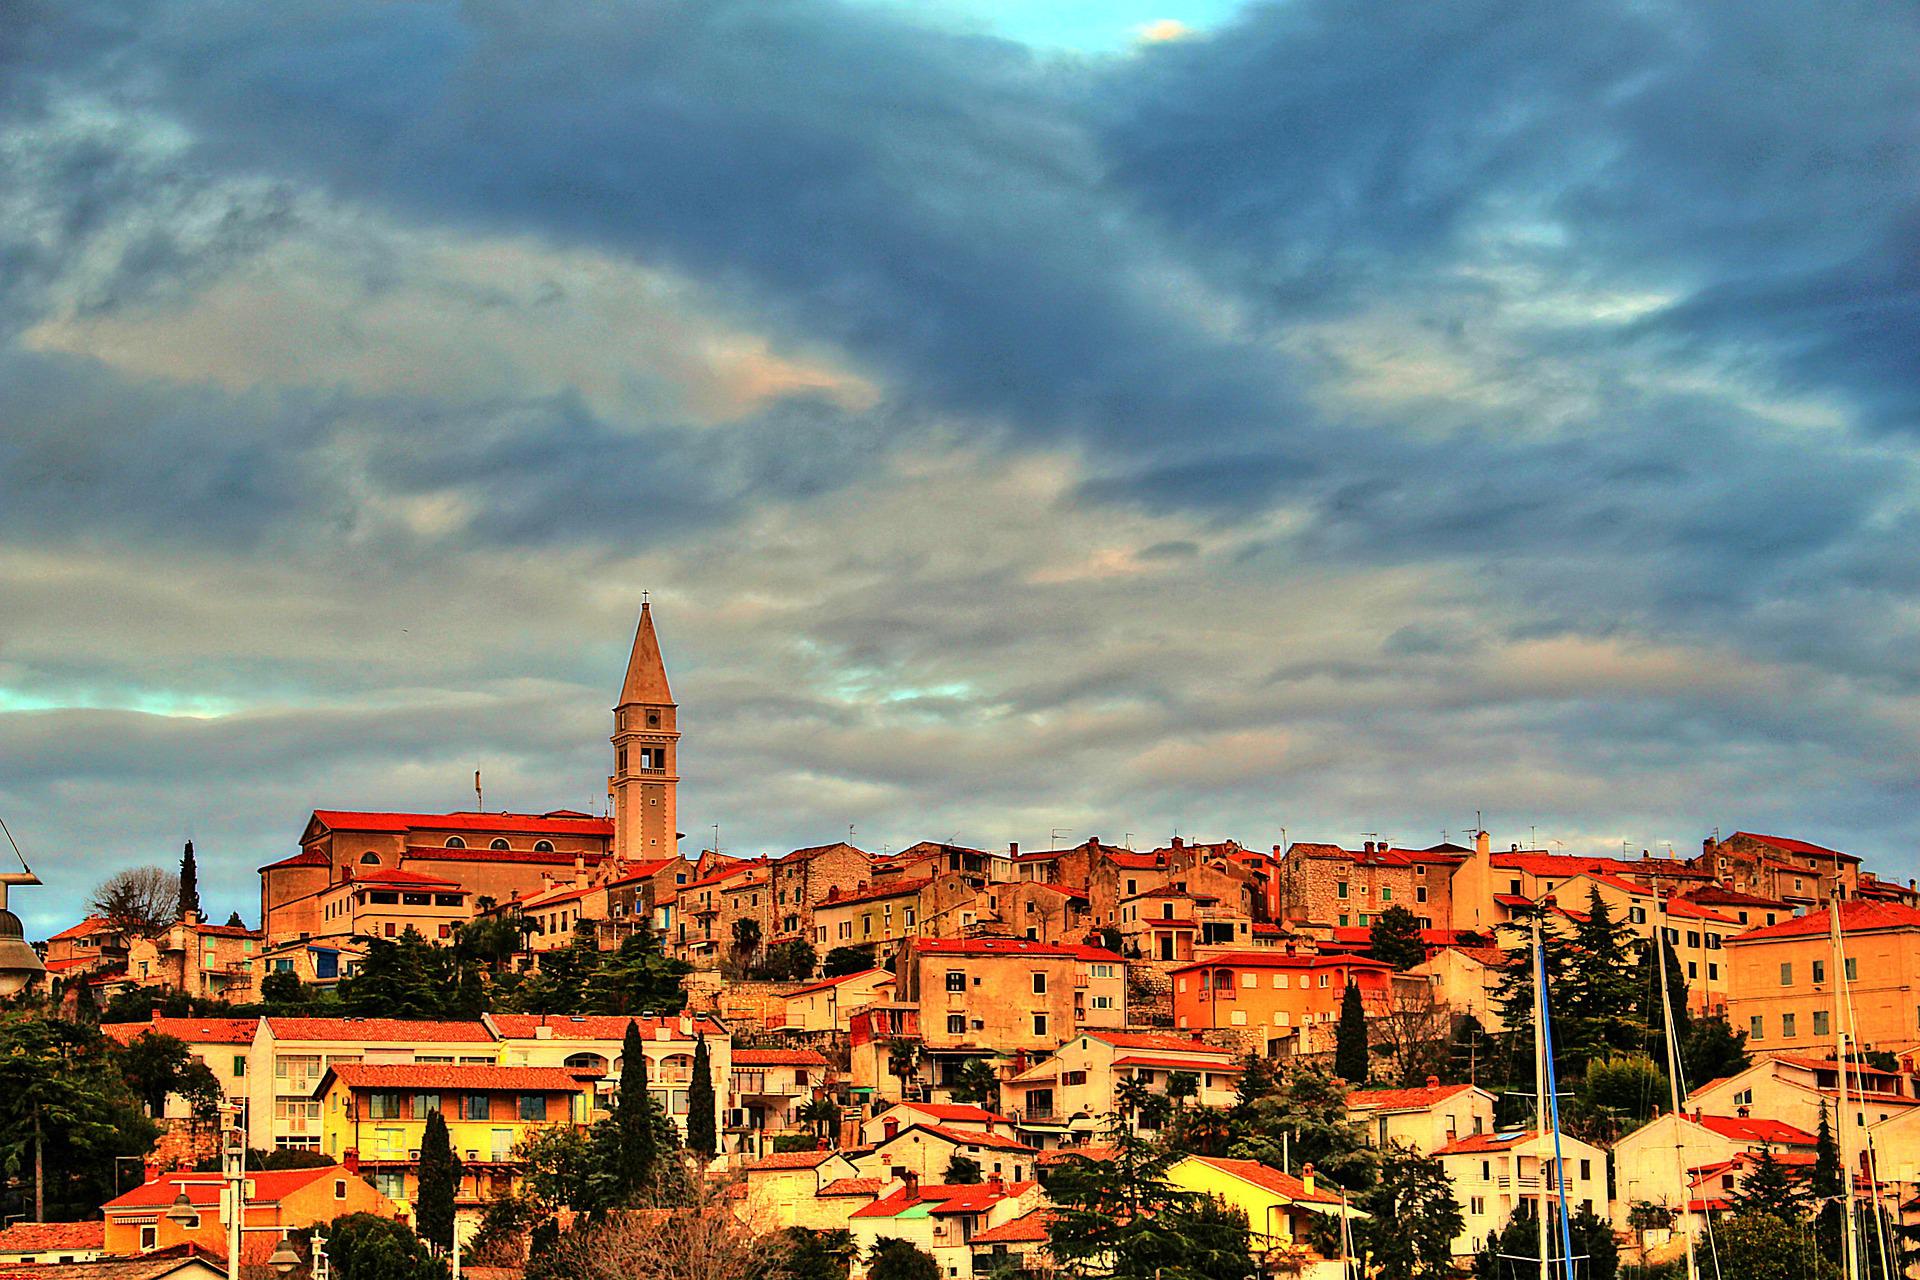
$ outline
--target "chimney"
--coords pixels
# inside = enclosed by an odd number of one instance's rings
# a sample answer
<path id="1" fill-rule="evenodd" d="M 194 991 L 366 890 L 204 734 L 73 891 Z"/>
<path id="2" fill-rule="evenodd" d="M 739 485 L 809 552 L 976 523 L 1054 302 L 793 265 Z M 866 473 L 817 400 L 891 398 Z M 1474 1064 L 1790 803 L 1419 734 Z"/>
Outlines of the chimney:
<path id="1" fill-rule="evenodd" d="M 360 1167 L 360 1155 L 356 1147 L 350 1147 L 343 1152 L 342 1166 L 349 1175 L 358 1175 Z"/>
<path id="2" fill-rule="evenodd" d="M 1490 853 L 1490 836 L 1486 831 L 1482 830 L 1475 833 L 1475 854 L 1485 855 Z"/>
<path id="3" fill-rule="evenodd" d="M 1276 858 L 1283 855 L 1283 847 L 1278 844 L 1272 845 L 1272 853 Z"/>
<path id="4" fill-rule="evenodd" d="M 992 1192 L 997 1195 L 1004 1195 L 1006 1190 L 1005 1182 L 1001 1174 L 997 1172 L 990 1175 L 987 1180 L 987 1185 Z"/>
<path id="5" fill-rule="evenodd" d="M 1314 1166 L 1310 1161 L 1302 1165 L 1301 1179 L 1305 1192 L 1310 1194 L 1314 1192 L 1316 1187 L 1316 1179 Z"/>
<path id="6" fill-rule="evenodd" d="M 916 1171 L 909 1169 L 903 1169 L 900 1174 L 905 1194 L 911 1199 L 917 1199 L 919 1192 L 919 1176 Z"/>
<path id="7" fill-rule="evenodd" d="M 683 1013 L 679 1019 L 680 1032 L 683 1038 L 691 1038 L 694 1031 L 693 1017 Z"/>
<path id="8" fill-rule="evenodd" d="M 1017 857 L 1019 853 L 1019 846 L 1017 842 L 1009 842 L 1009 857 Z"/>
<path id="9" fill-rule="evenodd" d="M 156 1182 L 163 1176 L 164 1172 L 159 1162 L 155 1159 L 150 1158 L 144 1162 L 144 1181 L 148 1183 Z"/>
<path id="10" fill-rule="evenodd" d="M 550 1040 L 553 1034 L 551 1026 L 546 1023 L 544 1019 L 534 1028 L 534 1035 L 536 1040 Z"/>
<path id="11" fill-rule="evenodd" d="M 1750 1106 L 1742 1105 L 1736 1108 L 1736 1114 L 1737 1118 L 1745 1119 L 1750 1117 Z"/>
<path id="12" fill-rule="evenodd" d="M 1430 1074 L 1426 1080 L 1426 1087 L 1430 1089 L 1437 1088 L 1440 1083 L 1439 1078 L 1435 1075 Z"/>
<path id="13" fill-rule="evenodd" d="M 1181 849 L 1185 847 L 1185 843 L 1183 838 L 1179 836 L 1173 836 L 1170 846 L 1174 849 Z"/>

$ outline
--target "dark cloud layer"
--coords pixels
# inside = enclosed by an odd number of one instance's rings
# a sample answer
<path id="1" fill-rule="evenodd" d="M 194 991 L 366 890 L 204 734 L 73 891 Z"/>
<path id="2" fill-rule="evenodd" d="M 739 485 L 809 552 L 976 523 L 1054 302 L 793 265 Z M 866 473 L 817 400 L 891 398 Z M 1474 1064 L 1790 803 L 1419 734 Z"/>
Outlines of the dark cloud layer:
<path id="1" fill-rule="evenodd" d="M 1474 806 L 1536 816 L 1580 841 L 1691 839 L 1715 823 L 1791 826 L 1909 864 L 1917 716 L 1914 429 L 1920 401 L 1920 20 L 1900 5 L 1459 4 L 1420 8 L 1363 0 L 1254 5 L 1219 30 L 1114 57 L 1061 57 L 859 6 L 804 3 L 196 3 L 15 6 L 0 38 L 0 811 L 75 857 L 63 882 L 197 827 L 223 870 L 268 860 L 314 804 L 457 805 L 445 782 L 484 755 L 516 804 L 589 804 L 606 692 L 635 589 L 652 582 L 682 609 L 676 680 L 704 739 L 687 811 L 753 842 L 804 843 L 857 821 L 898 842 L 957 829 L 982 842 L 1091 822 L 1276 838 L 1274 828 L 1459 829 Z M 607 316 L 608 299 L 649 290 L 646 316 Z M 238 340 L 286 330 L 270 362 Z"/>

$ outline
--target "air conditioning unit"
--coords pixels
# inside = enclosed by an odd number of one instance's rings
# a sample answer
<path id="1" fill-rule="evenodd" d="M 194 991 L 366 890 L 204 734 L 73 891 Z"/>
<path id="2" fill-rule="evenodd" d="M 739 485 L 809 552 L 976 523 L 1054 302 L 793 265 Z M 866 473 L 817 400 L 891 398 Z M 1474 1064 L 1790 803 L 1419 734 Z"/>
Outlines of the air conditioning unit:
<path id="1" fill-rule="evenodd" d="M 408 1152 L 408 1159 L 411 1161 L 418 1161 L 422 1153 L 417 1149 L 410 1149 Z"/>

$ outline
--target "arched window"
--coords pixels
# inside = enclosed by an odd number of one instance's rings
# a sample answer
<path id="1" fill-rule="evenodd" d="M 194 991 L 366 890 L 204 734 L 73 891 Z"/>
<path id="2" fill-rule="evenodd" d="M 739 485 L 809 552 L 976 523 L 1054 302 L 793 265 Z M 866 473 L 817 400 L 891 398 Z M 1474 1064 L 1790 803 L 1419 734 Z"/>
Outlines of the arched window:
<path id="1" fill-rule="evenodd" d="M 509 849 L 509 842 L 503 838 L 494 838 L 490 843 L 490 849 L 497 851 L 504 851 Z"/>
<path id="2" fill-rule="evenodd" d="M 363 865 L 380 865 L 381 861 L 376 852 L 368 851 L 363 853 L 359 861 Z"/>
<path id="3" fill-rule="evenodd" d="M 585 1052 L 572 1055 L 565 1059 L 565 1068 L 576 1070 L 605 1072 L 608 1065 L 604 1057 L 594 1053 Z"/>
<path id="4" fill-rule="evenodd" d="M 467 847 L 463 838 L 456 836 L 450 836 L 445 843 L 445 847 L 452 849 L 463 849 Z"/>
<path id="5" fill-rule="evenodd" d="M 536 841 L 534 847 L 534 851 L 538 852 L 549 853 L 554 851 L 554 846 L 552 841 L 544 839 Z"/>

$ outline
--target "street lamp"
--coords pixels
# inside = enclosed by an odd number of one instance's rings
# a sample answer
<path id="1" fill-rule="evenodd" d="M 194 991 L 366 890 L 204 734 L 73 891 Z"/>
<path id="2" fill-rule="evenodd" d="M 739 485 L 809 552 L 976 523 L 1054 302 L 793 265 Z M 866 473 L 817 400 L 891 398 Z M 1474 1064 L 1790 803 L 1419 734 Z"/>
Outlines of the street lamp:
<path id="1" fill-rule="evenodd" d="M 300 1258 L 293 1249 L 287 1236 L 282 1235 L 278 1248 L 267 1259 L 268 1264 L 281 1275 L 287 1275 L 300 1265 Z"/>
<path id="2" fill-rule="evenodd" d="M 163 1216 L 166 1220 L 184 1228 L 197 1224 L 199 1215 L 182 1187 Z"/>

